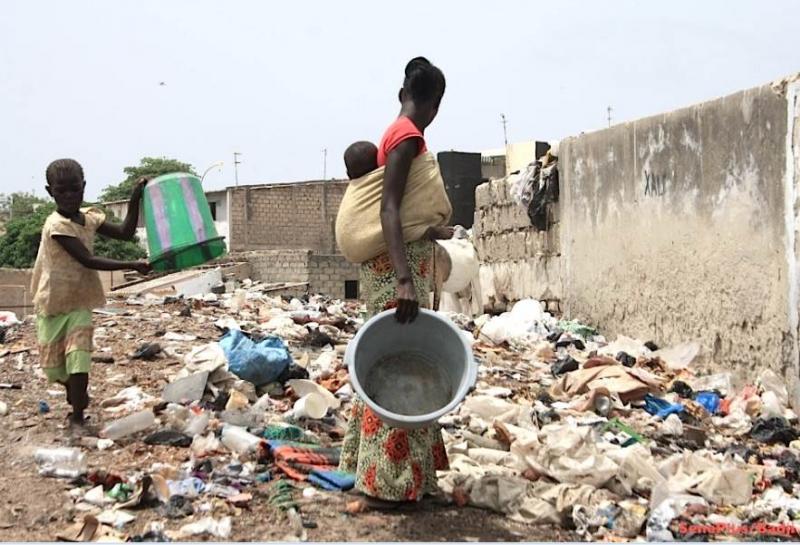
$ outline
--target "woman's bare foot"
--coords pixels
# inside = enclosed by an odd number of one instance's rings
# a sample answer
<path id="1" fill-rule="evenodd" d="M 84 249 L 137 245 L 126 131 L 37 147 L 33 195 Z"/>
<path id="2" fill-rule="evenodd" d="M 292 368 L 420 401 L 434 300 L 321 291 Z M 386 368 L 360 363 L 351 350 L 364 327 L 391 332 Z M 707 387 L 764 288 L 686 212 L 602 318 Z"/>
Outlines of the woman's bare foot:
<path id="1" fill-rule="evenodd" d="M 405 502 L 384 500 L 374 497 L 366 496 L 362 499 L 368 508 L 375 510 L 393 510 L 398 508 Z"/>

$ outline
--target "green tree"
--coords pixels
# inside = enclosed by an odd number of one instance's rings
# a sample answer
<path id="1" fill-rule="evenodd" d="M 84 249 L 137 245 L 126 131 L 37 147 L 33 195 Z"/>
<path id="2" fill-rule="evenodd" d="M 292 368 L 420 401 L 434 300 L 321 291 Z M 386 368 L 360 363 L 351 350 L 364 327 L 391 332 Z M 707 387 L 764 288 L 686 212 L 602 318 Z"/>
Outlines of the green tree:
<path id="1" fill-rule="evenodd" d="M 6 224 L 6 232 L 0 239 L 0 267 L 23 268 L 30 268 L 35 261 L 40 241 L 42 227 L 46 219 L 55 209 L 55 203 L 50 203 L 38 207 L 36 211 L 30 214 L 15 217 Z"/>
<path id="2" fill-rule="evenodd" d="M 147 258 L 147 253 L 141 245 L 137 235 L 130 241 L 123 241 L 98 235 L 95 240 L 94 247 L 94 254 L 96 255 L 118 260 L 127 261 L 142 259 Z M 112 212 L 98 205 L 106 214 L 107 220 L 119 223 L 120 221 Z"/>
<path id="3" fill-rule="evenodd" d="M 122 169 L 127 177 L 119 184 L 107 186 L 100 195 L 100 202 L 111 202 L 129 199 L 135 182 L 139 178 L 143 176 L 149 176 L 153 177 L 176 172 L 184 172 L 197 175 L 192 166 L 193 165 L 164 157 L 146 157 L 141 159 L 139 166 L 129 166 Z"/>
<path id="4" fill-rule="evenodd" d="M 32 213 L 15 217 L 7 223 L 5 233 L 0 239 L 0 267 L 25 268 L 32 267 L 35 261 L 41 238 L 41 231 L 46 219 L 56 208 L 54 203 L 50 202 L 37 207 Z M 120 260 L 134 260 L 146 257 L 146 252 L 138 243 L 137 238 L 132 241 L 121 241 L 100 236 L 95 239 L 94 254 Z M 108 211 L 107 218 L 112 221 L 117 221 Z"/>
<path id="5" fill-rule="evenodd" d="M 31 214 L 37 206 L 50 202 L 50 198 L 43 198 L 28 192 L 15 192 L 10 194 L 0 194 L 0 218 L 6 221 L 13 218 Z"/>

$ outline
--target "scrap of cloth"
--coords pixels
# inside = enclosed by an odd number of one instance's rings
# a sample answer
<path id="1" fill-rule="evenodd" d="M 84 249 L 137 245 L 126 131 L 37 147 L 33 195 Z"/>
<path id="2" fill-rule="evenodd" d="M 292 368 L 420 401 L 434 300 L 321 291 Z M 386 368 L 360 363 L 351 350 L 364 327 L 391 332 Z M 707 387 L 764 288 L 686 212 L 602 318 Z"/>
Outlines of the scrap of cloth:
<path id="1" fill-rule="evenodd" d="M 346 259 L 353 263 L 363 263 L 388 251 L 381 224 L 380 213 L 385 169 L 382 167 L 349 183 L 339 208 L 336 221 L 336 241 L 338 247 Z M 407 243 L 421 240 L 430 227 L 446 225 L 452 214 L 452 209 L 436 159 L 429 151 L 412 160 L 400 211 L 401 223 L 403 230 L 403 240 Z"/>
<path id="2" fill-rule="evenodd" d="M 323 489 L 333 491 L 344 491 L 352 489 L 355 484 L 355 474 L 337 470 L 313 470 L 309 476 L 308 481 Z"/>
<path id="3" fill-rule="evenodd" d="M 290 478 L 301 481 L 306 481 L 313 472 L 331 472 L 337 470 L 340 456 L 340 449 L 290 441 L 274 440 L 267 440 L 270 456 L 276 467 Z"/>

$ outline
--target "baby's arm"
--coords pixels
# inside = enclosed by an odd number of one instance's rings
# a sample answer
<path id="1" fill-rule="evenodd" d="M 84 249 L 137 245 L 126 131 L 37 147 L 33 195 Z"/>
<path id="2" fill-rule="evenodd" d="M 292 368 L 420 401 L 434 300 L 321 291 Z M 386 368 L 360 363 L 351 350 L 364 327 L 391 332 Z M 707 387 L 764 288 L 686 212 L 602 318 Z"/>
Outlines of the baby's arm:
<path id="1" fill-rule="evenodd" d="M 53 235 L 53 239 L 72 257 L 82 265 L 88 269 L 110 271 L 130 269 L 135 270 L 141 274 L 145 275 L 150 272 L 151 266 L 145 261 L 121 261 L 92 255 L 81 241 L 75 237 L 63 235 Z"/>
<path id="2" fill-rule="evenodd" d="M 149 180 L 149 177 L 142 177 L 137 180 L 130 199 L 126 216 L 124 220 L 120 225 L 106 220 L 98 227 L 97 232 L 104 236 L 120 240 L 132 240 L 135 234 L 139 216 L 140 203 L 144 187 Z"/>

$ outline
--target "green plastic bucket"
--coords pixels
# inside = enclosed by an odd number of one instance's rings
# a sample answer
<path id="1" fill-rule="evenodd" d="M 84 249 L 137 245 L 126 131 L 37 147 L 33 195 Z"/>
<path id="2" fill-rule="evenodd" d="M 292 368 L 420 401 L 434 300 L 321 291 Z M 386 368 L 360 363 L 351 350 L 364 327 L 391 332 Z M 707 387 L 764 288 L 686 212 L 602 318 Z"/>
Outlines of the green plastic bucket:
<path id="1" fill-rule="evenodd" d="M 223 255 L 226 250 L 224 239 L 217 234 L 211 212 L 199 179 L 195 175 L 184 173 L 173 173 L 160 176 L 152 180 L 144 188 L 144 217 L 151 265 L 155 271 L 181 270 L 205 263 Z"/>

